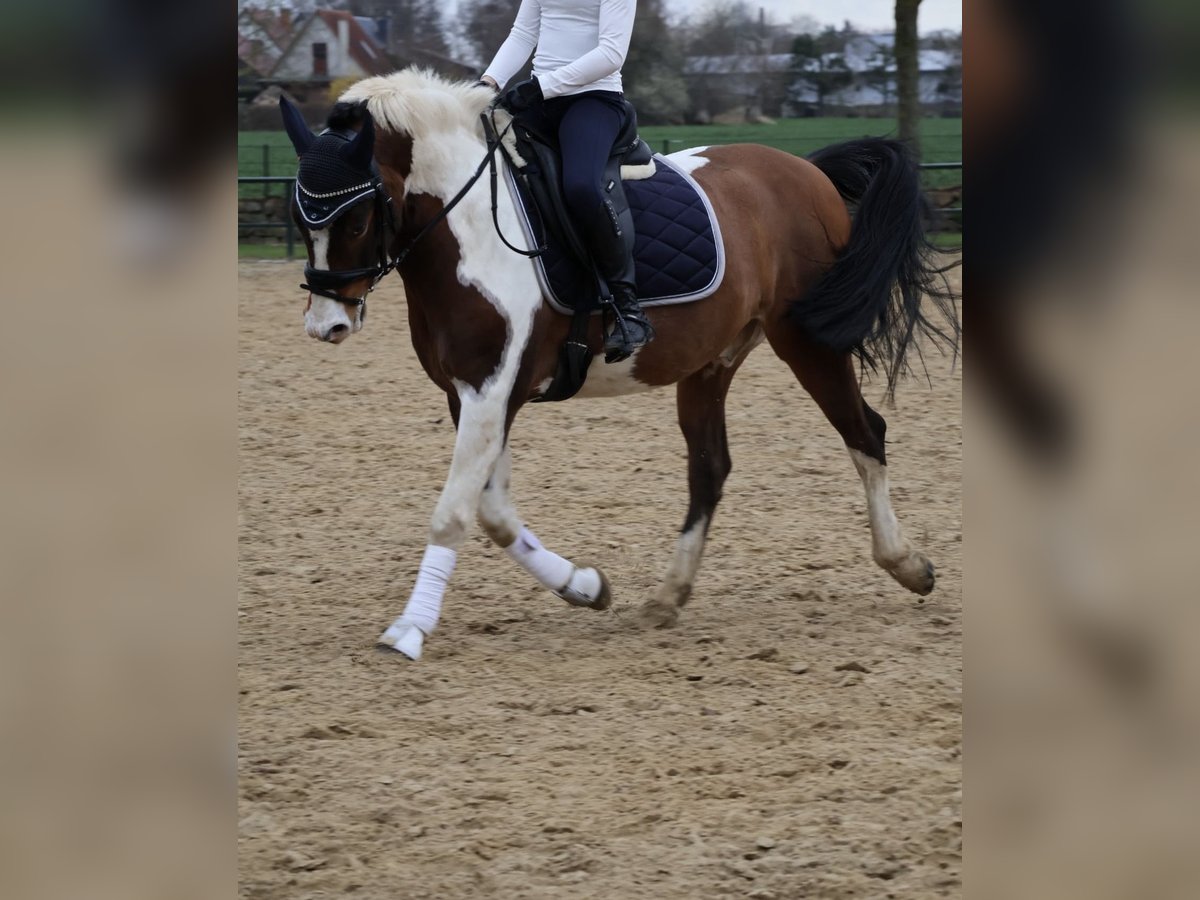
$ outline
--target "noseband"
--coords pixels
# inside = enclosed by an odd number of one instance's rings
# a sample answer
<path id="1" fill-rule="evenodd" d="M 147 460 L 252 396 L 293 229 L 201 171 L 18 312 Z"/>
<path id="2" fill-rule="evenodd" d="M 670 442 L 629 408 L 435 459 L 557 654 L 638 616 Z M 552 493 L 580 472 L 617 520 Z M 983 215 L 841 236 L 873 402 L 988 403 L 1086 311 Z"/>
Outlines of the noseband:
<path id="1" fill-rule="evenodd" d="M 485 168 L 490 168 L 491 212 L 497 233 L 508 248 L 521 255 L 532 258 L 541 255 L 545 248 L 526 251 L 510 244 L 500 231 L 498 219 L 497 179 L 495 153 L 511 123 L 498 134 L 487 112 L 482 115 L 486 138 L 486 153 L 476 170 L 456 195 L 393 257 L 387 251 L 392 238 L 398 233 L 392 199 L 385 189 L 376 164 L 372 159 L 370 181 L 333 192 L 313 193 L 305 189 L 297 176 L 294 200 L 305 223 L 311 227 L 329 227 L 350 208 L 367 201 L 374 202 L 377 223 L 376 265 L 355 269 L 317 269 L 307 263 L 304 272 L 306 281 L 301 287 L 313 294 L 362 307 L 364 317 L 366 297 L 354 298 L 338 294 L 335 290 L 365 278 L 371 279 L 368 295 L 387 274 L 398 267 L 421 240 L 454 209 L 479 179 Z M 328 129 L 321 134 L 336 134 L 350 141 L 355 137 L 354 131 L 333 131 Z"/>
<path id="2" fill-rule="evenodd" d="M 346 297 L 335 290 L 366 278 L 371 279 L 368 294 L 396 264 L 389 257 L 388 248 L 391 238 L 397 232 L 391 197 L 384 187 L 376 163 L 372 160 L 368 180 L 339 190 L 318 192 L 308 190 L 298 176 L 295 185 L 295 202 L 304 223 L 310 227 L 332 227 L 333 223 L 352 207 L 368 201 L 375 203 L 375 216 L 378 223 L 374 265 L 355 269 L 317 269 L 307 263 L 304 271 L 306 282 L 300 286 L 313 294 L 364 307 L 366 297 Z M 328 129 L 321 134 L 335 134 L 349 142 L 357 135 L 352 131 L 336 131 Z"/>

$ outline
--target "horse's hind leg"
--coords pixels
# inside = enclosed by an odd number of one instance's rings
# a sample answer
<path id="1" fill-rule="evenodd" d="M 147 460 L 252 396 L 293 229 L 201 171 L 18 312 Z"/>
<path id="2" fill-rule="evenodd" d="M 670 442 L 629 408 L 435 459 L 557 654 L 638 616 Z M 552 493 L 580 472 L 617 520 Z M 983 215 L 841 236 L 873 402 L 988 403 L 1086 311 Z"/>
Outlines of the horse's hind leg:
<path id="1" fill-rule="evenodd" d="M 718 361 L 679 382 L 677 388 L 677 402 L 679 421 L 688 449 L 689 508 L 678 540 L 675 553 L 658 593 L 641 608 L 640 617 L 643 624 L 654 627 L 670 627 L 677 621 L 680 609 L 690 598 L 713 514 L 721 496 L 723 485 L 731 469 L 725 425 L 725 399 L 734 374 L 749 348 L 729 366 Z"/>
<path id="2" fill-rule="evenodd" d="M 931 593 L 935 582 L 934 567 L 924 555 L 914 550 L 902 533 L 890 501 L 884 439 L 887 423 L 862 398 L 851 355 L 831 350 L 806 338 L 787 322 L 781 322 L 773 329 L 768 329 L 768 339 L 776 352 L 788 365 L 842 437 L 865 488 L 872 539 L 872 554 L 875 562 L 906 588 L 920 595 Z"/>
<path id="3" fill-rule="evenodd" d="M 543 547 L 537 537 L 522 523 L 510 499 L 511 457 L 507 444 L 494 468 L 482 495 L 478 510 L 478 519 L 488 536 L 540 583 L 569 604 L 599 610 L 607 609 L 611 604 L 610 586 L 602 571 L 596 566 L 578 566 Z"/>

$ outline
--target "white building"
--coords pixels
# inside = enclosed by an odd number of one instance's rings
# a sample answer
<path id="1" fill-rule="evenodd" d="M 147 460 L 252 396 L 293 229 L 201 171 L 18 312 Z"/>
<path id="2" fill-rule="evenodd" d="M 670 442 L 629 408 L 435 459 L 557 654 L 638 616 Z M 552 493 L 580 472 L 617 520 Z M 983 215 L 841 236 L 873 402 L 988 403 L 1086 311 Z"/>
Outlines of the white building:
<path id="1" fill-rule="evenodd" d="M 345 77 L 359 78 L 388 73 L 394 68 L 381 44 L 367 29 L 373 27 L 373 20 L 359 18 L 346 11 L 320 9 L 298 24 L 290 44 L 269 74 L 270 80 L 278 82 L 315 81 L 326 82 Z"/>

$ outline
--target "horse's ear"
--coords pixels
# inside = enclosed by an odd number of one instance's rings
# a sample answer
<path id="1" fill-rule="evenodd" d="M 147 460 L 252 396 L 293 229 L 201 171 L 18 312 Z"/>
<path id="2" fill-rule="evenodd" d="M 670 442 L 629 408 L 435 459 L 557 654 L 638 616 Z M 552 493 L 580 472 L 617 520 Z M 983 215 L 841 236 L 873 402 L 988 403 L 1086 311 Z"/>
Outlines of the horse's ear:
<path id="1" fill-rule="evenodd" d="M 361 129 L 345 151 L 345 160 L 359 170 L 368 170 L 372 162 L 375 134 L 372 118 L 368 114 L 364 119 Z"/>
<path id="2" fill-rule="evenodd" d="M 296 151 L 297 156 L 301 156 L 309 149 L 315 138 L 299 111 L 286 97 L 280 94 L 280 109 L 285 129 Z"/>

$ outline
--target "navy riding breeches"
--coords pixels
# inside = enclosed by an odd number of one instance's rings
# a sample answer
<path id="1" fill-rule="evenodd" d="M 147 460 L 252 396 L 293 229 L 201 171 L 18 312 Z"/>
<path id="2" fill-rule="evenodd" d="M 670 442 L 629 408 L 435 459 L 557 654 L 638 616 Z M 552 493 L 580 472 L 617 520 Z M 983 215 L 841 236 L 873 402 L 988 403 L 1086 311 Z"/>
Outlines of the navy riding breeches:
<path id="1" fill-rule="evenodd" d="M 572 216 L 590 216 L 600 207 L 605 197 L 603 181 L 606 165 L 615 142 L 625 122 L 625 111 L 622 94 L 608 91 L 591 91 L 585 93 L 550 99 L 522 116 L 527 119 L 535 120 L 542 130 L 557 130 L 562 163 L 562 189 Z"/>

